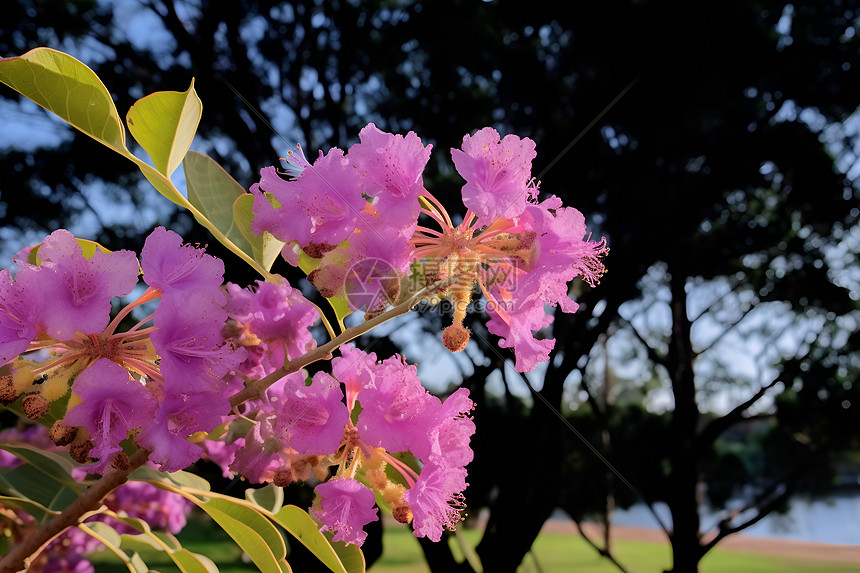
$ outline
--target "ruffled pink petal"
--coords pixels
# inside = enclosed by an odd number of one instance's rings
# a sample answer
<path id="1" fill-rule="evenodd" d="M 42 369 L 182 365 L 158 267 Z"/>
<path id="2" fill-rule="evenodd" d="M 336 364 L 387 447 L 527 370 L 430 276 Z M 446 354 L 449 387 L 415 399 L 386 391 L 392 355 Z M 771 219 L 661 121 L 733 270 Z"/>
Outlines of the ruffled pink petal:
<path id="1" fill-rule="evenodd" d="M 89 455 L 100 461 L 89 470 L 95 473 L 103 473 L 109 466 L 115 454 L 121 451 L 120 442 L 125 439 L 130 430 L 149 426 L 152 422 L 157 406 L 156 400 L 147 388 L 132 378 L 126 370 L 117 364 L 107 359 L 99 359 L 80 374 L 75 381 L 72 391 L 83 400 L 66 414 L 63 422 L 69 425 L 82 427 L 87 430 L 94 445 Z"/>
<path id="2" fill-rule="evenodd" d="M 342 541 L 346 543 L 361 546 L 368 535 L 362 530 L 366 524 L 379 519 L 377 515 L 378 511 L 374 506 L 375 498 L 371 490 L 356 480 L 348 478 L 335 478 L 319 485 L 315 489 L 320 498 L 321 511 L 312 508 L 311 513 L 322 522 L 321 531 L 332 531 L 334 535 L 334 541 Z"/>
<path id="3" fill-rule="evenodd" d="M 90 260 L 83 256 L 82 248 L 71 233 L 62 229 L 56 231 L 46 238 L 39 249 L 39 258 L 43 260 L 38 274 L 21 271 L 22 287 L 42 300 L 38 321 L 49 335 L 58 340 L 72 339 L 78 331 L 85 333 L 97 333 L 103 331 L 110 319 L 112 297 L 128 294 L 137 283 L 138 263 L 134 253 L 127 251 L 104 253 L 98 249 Z"/>
<path id="4" fill-rule="evenodd" d="M 157 227 L 147 238 L 141 254 L 141 266 L 144 272 L 144 280 L 150 286 L 161 289 L 163 297 L 175 298 L 179 307 L 187 302 L 199 301 L 203 297 L 216 297 L 215 304 L 223 304 L 223 298 L 218 298 L 219 289 L 223 281 L 224 265 L 220 259 L 206 254 L 202 249 L 184 243 L 179 235 L 162 227 Z"/>
<path id="5" fill-rule="evenodd" d="M 461 518 L 460 512 L 463 508 L 461 492 L 469 485 L 465 482 L 466 470 L 461 467 L 450 467 L 428 464 L 423 467 L 417 483 L 405 493 L 404 498 L 413 513 L 413 528 L 415 537 L 426 537 L 435 542 L 440 540 L 444 529 L 453 529 Z"/>
<path id="6" fill-rule="evenodd" d="M 478 216 L 477 225 L 487 225 L 501 217 L 512 219 L 520 214 L 525 209 L 529 195 L 528 183 L 530 178 L 531 162 L 536 155 L 534 142 L 527 138 L 521 139 L 514 135 L 509 135 L 501 140 L 497 131 L 489 127 L 478 131 L 474 136 L 464 135 L 462 150 L 452 149 L 451 153 L 456 169 L 466 181 L 462 191 L 464 205 Z"/>

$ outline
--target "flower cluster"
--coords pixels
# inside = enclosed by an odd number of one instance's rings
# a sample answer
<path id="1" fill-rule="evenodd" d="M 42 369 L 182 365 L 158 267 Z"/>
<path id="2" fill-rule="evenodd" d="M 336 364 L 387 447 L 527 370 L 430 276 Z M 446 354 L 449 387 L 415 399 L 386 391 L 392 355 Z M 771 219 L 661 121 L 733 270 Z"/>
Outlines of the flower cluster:
<path id="1" fill-rule="evenodd" d="M 91 257 L 85 257 L 80 243 L 66 230 L 55 231 L 26 259 L 19 257 L 20 268 L 13 280 L 8 270 L 0 274 L 0 348 L 3 360 L 0 397 L 6 405 L 18 399 L 26 415 L 34 420 L 47 417 L 52 403 L 59 404 L 51 436 L 57 444 L 70 446 L 70 454 L 83 465 L 82 473 L 102 473 L 129 463 L 122 444 L 130 435 L 136 444 L 150 451 L 149 461 L 163 471 L 179 471 L 199 459 L 205 449 L 194 436 L 204 436 L 229 419 L 230 396 L 244 387 L 244 379 L 237 374 L 241 366 L 265 360 L 281 360 L 288 350 L 300 353 L 313 344 L 309 331 L 313 306 L 303 300 L 292 302 L 297 308 L 304 304 L 303 318 L 277 313 L 288 304 L 290 287 L 271 285 L 253 292 L 223 285 L 223 262 L 188 244 L 173 232 L 158 227 L 146 240 L 139 265 L 133 253 L 123 251 L 108 253 L 97 249 Z M 245 350 L 256 346 L 230 330 L 230 310 L 247 323 L 251 312 L 265 312 L 272 327 L 254 342 L 266 350 L 256 353 Z M 111 298 L 131 292 L 142 269 L 147 290 L 110 320 Z M 158 299 L 156 310 L 123 333 L 116 330 L 133 308 Z"/>
<path id="2" fill-rule="evenodd" d="M 412 523 L 415 535 L 436 541 L 459 521 L 475 425 L 469 415 L 474 406 L 464 388 L 442 401 L 421 387 L 416 368 L 397 355 L 382 360 L 351 345 L 342 345 L 330 366 L 311 375 L 299 366 L 330 357 L 335 345 L 298 364 L 317 344 L 310 331 L 319 316 L 317 308 L 276 274 L 250 288 L 223 283 L 224 263 L 161 227 L 149 236 L 140 255 L 88 246 L 61 229 L 17 257 L 18 272 L 0 271 L 0 403 L 20 408 L 30 419 L 53 422 L 49 438 L 81 464 L 77 474 L 104 474 L 129 465 L 128 450 L 145 449 L 150 464 L 167 473 L 185 468 L 204 455 L 220 465 L 225 474 L 283 486 L 301 480 L 319 480 L 313 514 L 337 541 L 362 545 L 365 525 L 378 519 L 377 500 L 401 523 Z M 262 170 L 261 182 L 250 189 L 254 197 L 253 231 L 269 232 L 286 243 L 283 258 L 312 271 L 307 277 L 325 297 L 344 297 L 350 307 L 374 316 L 418 289 L 401 290 L 405 276 L 418 277 L 429 292 L 453 302 L 453 323 L 441 335 L 446 348 L 463 350 L 471 335 L 463 323 L 475 286 L 487 297 L 488 330 L 514 351 L 517 370 L 524 371 L 547 359 L 554 341 L 536 334 L 551 322 L 546 304 L 574 313 L 577 304 L 568 297 L 568 283 L 577 276 L 594 285 L 603 272 L 604 243 L 589 240 L 582 215 L 553 196 L 537 202 L 538 189 L 530 174 L 535 142 L 486 128 L 464 138 L 462 148 L 452 150 L 454 165 L 465 180 L 461 193 L 467 211 L 458 225 L 423 184 L 422 175 L 432 150 L 413 133 L 403 136 L 384 133 L 370 123 L 347 153 L 335 148 L 310 163 L 300 151 L 289 159 L 294 177 L 284 180 L 274 167 Z M 129 485 L 106 502 L 173 531 L 181 527 L 185 519 L 163 521 L 161 493 Z M 112 302 L 134 291 L 141 274 L 146 289 L 111 318 Z M 142 304 L 153 312 L 135 323 L 128 317 Z"/>
<path id="3" fill-rule="evenodd" d="M 446 347 L 455 352 L 464 349 L 471 335 L 462 324 L 476 284 L 488 300 L 489 330 L 501 338 L 501 346 L 514 349 L 517 371 L 528 371 L 547 359 L 555 340 L 534 335 L 552 321 L 544 305 L 558 306 L 565 312 L 574 312 L 578 306 L 568 296 L 568 282 L 578 276 L 593 285 L 603 274 L 601 258 L 607 251 L 604 241 L 590 241 L 582 215 L 553 196 L 537 202 L 538 186 L 531 178 L 531 163 L 535 156 L 535 142 L 512 135 L 501 138 L 492 127 L 463 138 L 462 149 L 451 149 L 454 165 L 465 180 L 461 193 L 467 212 L 458 226 L 439 201 L 423 187 L 422 174 L 431 150 L 412 132 L 405 136 L 383 133 L 371 123 L 359 133 L 360 141 L 346 152 L 334 148 L 311 164 L 300 152 L 288 159 L 294 178 L 284 180 L 273 167 L 263 169 L 260 183 L 254 186 L 254 232 L 268 231 L 285 242 L 284 259 L 297 266 L 300 254 L 318 261 L 309 278 L 325 297 L 344 297 L 353 308 L 363 307 L 372 315 L 398 299 L 402 277 L 418 265 L 427 285 L 448 279 L 448 288 L 440 294 L 453 300 L 453 323 L 442 335 Z M 418 224 L 421 213 L 439 225 L 439 230 Z"/>
<path id="4" fill-rule="evenodd" d="M 325 481 L 332 465 L 338 466 L 333 479 L 317 486 L 318 503 L 313 512 L 323 524 L 322 529 L 334 531 L 334 539 L 361 545 L 366 537 L 362 527 L 377 518 L 372 489 L 377 490 L 400 522 L 414 522 L 415 535 L 439 541 L 444 528 L 451 528 L 460 520 L 460 493 L 465 489 L 466 465 L 473 459 L 469 441 L 476 428 L 468 415 L 473 406 L 466 389 L 457 390 L 444 403 L 421 387 L 415 366 L 406 364 L 398 355 L 379 362 L 376 356 L 345 344 L 332 362 L 332 373 L 317 372 L 307 385 L 303 371 L 288 375 L 269 387 L 264 396 L 243 406 L 243 420 L 254 420 L 253 430 L 247 432 L 237 420 L 239 434 L 231 437 L 233 423 L 228 425 L 226 442 L 209 442 L 211 458 L 224 468 L 225 475 L 240 474 L 253 481 L 271 481 L 280 486 L 314 477 Z M 401 477 L 394 482 L 384 468 L 389 465 Z M 420 473 L 418 466 L 403 460 L 411 458 L 421 460 Z"/>

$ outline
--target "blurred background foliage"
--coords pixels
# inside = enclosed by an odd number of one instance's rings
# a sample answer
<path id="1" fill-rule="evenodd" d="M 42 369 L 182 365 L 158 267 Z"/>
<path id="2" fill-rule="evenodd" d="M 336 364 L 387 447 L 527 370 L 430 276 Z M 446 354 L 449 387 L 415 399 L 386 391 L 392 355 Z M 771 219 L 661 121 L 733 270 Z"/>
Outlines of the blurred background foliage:
<path id="1" fill-rule="evenodd" d="M 853 1 L 638 1 L 571 2 L 340 0 L 299 2 L 178 0 L 5 1 L 0 26 L 0 57 L 19 55 L 39 45 L 64 50 L 91 66 L 115 96 L 120 113 L 152 90 L 185 90 L 193 76 L 205 109 L 194 148 L 212 155 L 245 187 L 299 142 L 311 157 L 320 149 L 350 146 L 368 121 L 394 133 L 413 130 L 435 149 L 424 184 L 448 205 L 455 205 L 461 184 L 447 154 L 466 134 L 488 125 L 538 142 L 533 171 L 545 195 L 557 194 L 584 213 L 594 236 L 609 240 L 608 272 L 599 287 L 572 286 L 582 309 L 575 315 L 558 314 L 549 335 L 558 339 L 549 364 L 523 378 L 512 371 L 511 358 L 486 331 L 480 311 L 470 316 L 474 342 L 459 356 L 446 355 L 437 339 L 445 320 L 437 311 L 413 317 L 408 336 L 372 340 L 377 353 L 400 350 L 412 361 L 433 360 L 436 389 L 465 384 L 477 402 L 476 461 L 470 466 L 469 513 L 488 521 L 477 551 L 485 571 L 514 571 L 552 511 L 561 507 L 573 518 L 607 520 L 614 506 L 665 504 L 672 519 L 664 519 L 676 572 L 695 571 L 702 556 L 718 540 L 785 506 L 794 494 L 857 487 L 860 414 L 858 174 L 860 3 Z M 115 248 L 138 249 L 154 224 L 165 224 L 227 259 L 229 280 L 246 284 L 255 279 L 188 218 L 157 195 L 130 165 L 4 88 L 0 98 L 0 236 L 4 258 L 60 226 Z M 433 571 L 472 570 L 468 563 L 456 564 L 447 544 L 421 544 Z M 700 519 L 706 509 L 724 517 L 714 528 Z M 592 540 L 610 556 L 608 539 Z M 283 264 L 274 269 L 299 279 Z"/>

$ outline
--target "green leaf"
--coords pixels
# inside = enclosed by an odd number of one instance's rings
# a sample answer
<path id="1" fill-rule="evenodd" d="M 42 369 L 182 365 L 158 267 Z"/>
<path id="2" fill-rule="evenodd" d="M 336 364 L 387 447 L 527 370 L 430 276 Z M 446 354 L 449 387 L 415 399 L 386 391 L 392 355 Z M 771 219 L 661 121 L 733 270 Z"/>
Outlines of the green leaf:
<path id="1" fill-rule="evenodd" d="M 151 94 L 139 100 L 130 108 L 126 117 L 129 130 L 135 139 L 149 155 L 158 171 L 169 178 L 182 161 L 192 142 L 202 115 L 202 103 L 196 93 L 193 78 L 189 89 L 184 92 L 163 91 Z"/>
<path id="2" fill-rule="evenodd" d="M 4 496 L 0 495 L 0 504 L 7 507 L 14 507 L 23 510 L 35 519 L 37 523 L 42 523 L 61 513 L 60 511 L 50 510 L 42 505 L 35 502 L 29 499 L 15 496 Z"/>
<path id="3" fill-rule="evenodd" d="M 45 474 L 30 464 L 25 464 L 10 470 L 0 470 L 0 492 L 8 496 L 34 502 L 52 512 L 61 512 L 79 498 L 78 494 L 74 491 L 52 479 L 47 479 Z M 52 514 L 46 513 L 40 516 L 42 521 L 50 518 Z"/>
<path id="4" fill-rule="evenodd" d="M 128 154 L 125 144 L 125 131 L 110 94 L 96 74 L 87 66 L 69 55 L 49 48 L 35 48 L 22 56 L 0 59 L 0 81 L 47 109 L 53 112 L 76 128 L 105 145 L 124 155 Z"/>
<path id="5" fill-rule="evenodd" d="M 148 465 L 144 465 L 133 471 L 129 476 L 130 481 L 166 482 L 181 488 L 190 488 L 206 492 L 210 491 L 210 485 L 208 481 L 190 472 L 180 471 L 170 473 L 158 471 Z"/>
<path id="6" fill-rule="evenodd" d="M 183 549 L 169 555 L 183 573 L 218 573 L 218 569 L 214 562 L 206 556 L 192 552 L 186 549 Z"/>
<path id="7" fill-rule="evenodd" d="M 71 461 L 55 453 L 43 451 L 24 445 L 11 445 L 7 444 L 0 447 L 22 459 L 25 463 L 15 468 L 0 469 L 0 491 L 10 503 L 27 511 L 40 523 L 46 521 L 76 501 L 85 486 L 72 478 L 70 471 L 74 467 Z"/>
<path id="8" fill-rule="evenodd" d="M 222 498 L 212 498 L 205 502 L 197 501 L 197 505 L 213 518 L 236 542 L 262 572 L 280 573 L 284 570 L 280 562 L 285 562 L 286 552 L 286 546 L 280 533 L 269 520 L 255 510 Z"/>
<path id="9" fill-rule="evenodd" d="M 64 485 L 77 493 L 81 493 L 85 486 L 72 477 L 71 472 L 75 466 L 72 461 L 56 453 L 46 451 L 22 444 L 17 445 L 1 444 L 0 448 L 9 452 L 31 465 L 45 475 L 45 477 Z"/>
<path id="10" fill-rule="evenodd" d="M 255 489 L 253 488 L 246 489 L 245 496 L 247 500 L 255 504 L 272 513 L 277 513 L 283 505 L 284 497 L 284 493 L 283 488 L 270 483 L 263 487 Z"/>
<path id="11" fill-rule="evenodd" d="M 79 523 L 78 528 L 101 542 L 124 562 L 126 566 L 131 573 L 148 573 L 150 570 L 137 552 L 132 550 L 130 554 L 121 547 L 122 540 L 120 536 L 108 523 L 98 522 Z"/>
<path id="12" fill-rule="evenodd" d="M 346 571 L 350 573 L 363 573 L 366 568 L 366 562 L 360 547 L 353 544 L 347 544 L 341 541 L 336 542 L 331 540 L 332 535 L 328 532 L 324 534 L 337 554 Z"/>
<path id="13" fill-rule="evenodd" d="M 177 538 L 171 534 L 163 532 L 153 532 L 147 522 L 140 519 L 120 516 L 113 516 L 117 520 L 138 530 L 142 534 L 122 534 L 120 547 L 124 550 L 128 550 L 136 552 L 156 550 L 161 552 L 165 552 L 184 573 L 217 573 L 218 569 L 209 558 L 189 551 L 183 548 Z"/>
<path id="14" fill-rule="evenodd" d="M 233 220 L 237 228 L 250 244 L 253 252 L 253 257 L 266 271 L 270 270 L 286 243 L 277 239 L 265 230 L 262 235 L 255 235 L 252 230 L 252 223 L 253 215 L 252 211 L 254 198 L 251 194 L 245 193 L 236 198 L 232 206 Z"/>
<path id="15" fill-rule="evenodd" d="M 135 163 L 141 171 L 146 179 L 154 186 L 159 193 L 172 202 L 184 208 L 188 208 L 190 204 L 186 198 L 179 192 L 169 179 L 153 167 L 144 161 L 129 153 L 126 157 Z M 208 221 L 201 221 L 198 219 L 205 227 L 209 228 Z"/>
<path id="16" fill-rule="evenodd" d="M 344 552 L 350 567 L 341 560 L 338 550 L 334 548 L 332 543 L 320 532 L 318 526 L 307 512 L 298 507 L 290 505 L 282 508 L 274 517 L 275 522 L 292 535 L 310 551 L 327 567 L 335 573 L 361 573 L 365 569 L 362 555 L 360 566 L 353 556 L 354 551 L 344 548 Z M 360 554 L 360 549 L 356 548 Z"/>
<path id="17" fill-rule="evenodd" d="M 216 162 L 209 156 L 189 150 L 183 165 L 189 202 L 233 243 L 249 256 L 254 257 L 254 249 L 248 238 L 243 234 L 234 221 L 233 202 L 245 193 L 245 189 L 237 182 Z"/>

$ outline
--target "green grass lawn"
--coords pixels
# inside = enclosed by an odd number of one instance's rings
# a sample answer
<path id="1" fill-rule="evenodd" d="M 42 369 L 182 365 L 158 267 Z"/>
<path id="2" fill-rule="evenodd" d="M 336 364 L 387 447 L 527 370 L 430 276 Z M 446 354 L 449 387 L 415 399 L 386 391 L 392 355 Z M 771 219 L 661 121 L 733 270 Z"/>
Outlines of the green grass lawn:
<path id="1" fill-rule="evenodd" d="M 546 533 L 539 536 L 517 573 L 617 573 L 618 569 L 601 557 L 579 537 L 560 533 Z M 860 571 L 860 564 L 819 563 L 739 552 L 717 548 L 709 553 L 703 561 L 700 569 L 701 573 L 844 573 Z M 242 562 L 240 551 L 224 532 L 200 520 L 192 520 L 180 536 L 186 549 L 206 555 L 217 563 L 222 573 L 254 572 L 255 568 L 252 564 Z M 369 573 L 425 573 L 430 571 L 424 562 L 420 548 L 408 528 L 397 526 L 386 526 L 383 540 L 384 550 L 382 558 L 369 569 Z M 618 560 L 632 573 L 660 573 L 670 565 L 670 552 L 667 544 L 617 540 L 614 545 L 614 552 Z M 111 554 L 103 554 L 94 560 L 97 573 L 128 572 L 127 568 Z M 148 566 L 163 573 L 178 571 L 164 554 L 154 553 L 145 557 Z M 474 546 L 480 538 L 480 532 L 475 530 L 463 530 L 459 533 L 461 541 Z M 450 542 L 455 555 L 462 559 L 463 552 L 453 535 Z"/>
<path id="2" fill-rule="evenodd" d="M 602 558 L 579 537 L 564 534 L 546 533 L 540 535 L 531 551 L 518 569 L 518 573 L 618 573 L 618 569 L 607 560 Z M 705 557 L 700 568 L 700 573 L 844 573 L 860 571 L 860 564 L 821 563 L 785 559 L 757 554 L 737 552 L 716 548 Z M 418 543 L 413 539 L 410 531 L 401 527 L 387 527 L 384 538 L 384 551 L 381 560 L 369 569 L 370 573 L 424 573 L 430 571 L 424 563 Z M 614 544 L 614 553 L 619 562 L 633 573 L 660 573 L 670 566 L 671 556 L 668 544 L 618 540 Z M 474 546 L 480 538 L 480 531 L 466 530 L 461 532 L 461 537 Z M 458 557 L 463 555 L 457 543 L 452 540 L 452 549 Z"/>

